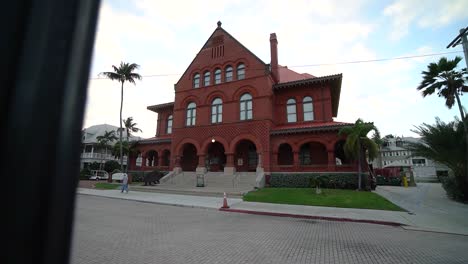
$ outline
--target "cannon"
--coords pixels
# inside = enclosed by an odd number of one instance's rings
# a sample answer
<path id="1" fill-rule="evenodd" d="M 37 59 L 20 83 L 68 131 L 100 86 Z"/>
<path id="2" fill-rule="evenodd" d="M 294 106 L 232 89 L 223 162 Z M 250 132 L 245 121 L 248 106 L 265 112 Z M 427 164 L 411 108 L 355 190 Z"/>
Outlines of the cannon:
<path id="1" fill-rule="evenodd" d="M 151 186 L 157 184 L 159 184 L 159 181 L 162 175 L 162 173 L 158 171 L 153 171 L 145 175 L 143 180 L 144 182 L 144 186 Z"/>

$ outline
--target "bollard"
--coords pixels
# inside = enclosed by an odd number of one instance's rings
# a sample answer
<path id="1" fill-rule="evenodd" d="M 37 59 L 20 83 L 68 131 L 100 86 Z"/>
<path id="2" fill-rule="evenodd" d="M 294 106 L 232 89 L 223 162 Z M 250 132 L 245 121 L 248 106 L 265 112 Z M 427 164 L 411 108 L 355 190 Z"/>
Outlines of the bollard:
<path id="1" fill-rule="evenodd" d="M 406 176 L 404 176 L 403 179 L 403 183 L 404 187 L 408 187 L 408 184 Z"/>

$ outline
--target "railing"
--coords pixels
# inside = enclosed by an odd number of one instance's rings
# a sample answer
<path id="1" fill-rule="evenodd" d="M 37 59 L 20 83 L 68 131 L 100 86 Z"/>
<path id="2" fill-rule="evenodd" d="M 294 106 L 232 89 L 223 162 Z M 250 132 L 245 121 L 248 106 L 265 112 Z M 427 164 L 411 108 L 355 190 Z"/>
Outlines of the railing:
<path id="1" fill-rule="evenodd" d="M 241 173 L 237 172 L 235 173 L 234 174 L 234 175 L 232 179 L 232 186 L 233 188 L 238 187 L 239 184 L 239 180 L 240 174 Z"/>
<path id="2" fill-rule="evenodd" d="M 110 154 L 100 153 L 81 153 L 81 158 L 84 159 L 89 159 L 108 160 L 113 160 L 118 161 L 121 159 Z M 127 160 L 127 156 L 124 156 L 123 159 L 124 164 L 126 164 Z"/>

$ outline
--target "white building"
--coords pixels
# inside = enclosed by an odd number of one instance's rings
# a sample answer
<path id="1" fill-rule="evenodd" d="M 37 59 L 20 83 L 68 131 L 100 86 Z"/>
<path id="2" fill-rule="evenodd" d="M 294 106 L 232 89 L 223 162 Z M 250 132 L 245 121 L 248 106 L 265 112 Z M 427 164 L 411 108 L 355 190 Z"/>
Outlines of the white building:
<path id="1" fill-rule="evenodd" d="M 80 170 L 87 166 L 91 163 L 96 162 L 104 164 L 105 162 L 110 160 L 114 160 L 120 163 L 120 159 L 112 155 L 112 147 L 107 148 L 103 148 L 98 145 L 97 137 L 104 135 L 106 131 L 115 131 L 116 138 L 120 138 L 119 137 L 118 127 L 106 124 L 100 124 L 83 129 L 82 134 L 82 148 L 80 166 Z M 130 141 L 140 140 L 140 137 L 130 136 Z M 122 136 L 123 140 L 126 140 L 127 136 L 126 131 L 123 131 Z M 127 157 L 123 156 L 123 163 L 125 167 L 127 162 Z M 109 145 L 113 146 L 118 140 L 110 142 Z"/>
<path id="2" fill-rule="evenodd" d="M 438 175 L 446 175 L 449 169 L 445 166 L 424 157 L 412 156 L 412 152 L 407 149 L 408 142 L 418 142 L 419 138 L 407 137 L 397 137 L 393 138 L 385 138 L 383 146 L 381 147 L 379 157 L 372 162 L 373 166 L 376 168 L 397 167 L 406 166 L 411 167 L 416 181 L 420 181 L 436 179 Z"/>

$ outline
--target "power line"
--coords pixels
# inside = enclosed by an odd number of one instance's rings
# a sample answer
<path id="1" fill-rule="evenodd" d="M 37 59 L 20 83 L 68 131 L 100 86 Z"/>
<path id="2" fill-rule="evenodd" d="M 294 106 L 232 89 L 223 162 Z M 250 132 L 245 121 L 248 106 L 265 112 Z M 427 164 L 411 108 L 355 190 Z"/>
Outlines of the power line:
<path id="1" fill-rule="evenodd" d="M 427 57 L 440 55 L 456 53 L 460 53 L 464 51 L 452 51 L 450 52 L 445 52 L 428 54 L 416 55 L 407 56 L 390 58 L 377 59 L 369 60 L 348 61 L 344 62 L 330 63 L 314 64 L 308 65 L 304 65 L 290 66 L 291 68 L 296 67 L 305 67 L 324 66 L 335 65 L 348 64 L 361 63 L 376 62 L 393 60 L 412 59 L 412 58 Z"/>
<path id="2" fill-rule="evenodd" d="M 284 66 L 281 67 L 288 68 L 312 67 L 323 66 L 340 65 L 349 64 L 368 63 L 372 62 L 376 62 L 396 60 L 401 60 L 417 58 L 424 57 L 428 57 L 449 54 L 460 53 L 464 51 L 452 51 L 450 52 L 444 52 L 427 54 L 417 55 L 404 56 L 400 57 L 387 58 L 368 60 L 345 61 L 345 62 L 324 63 L 304 65 Z M 158 77 L 179 76 L 182 74 L 177 74 L 159 74 L 141 75 L 145 78 Z M 88 79 L 93 80 L 107 79 L 106 77 L 97 77 Z M 265 68 L 259 69 L 251 68 L 247 70 L 260 70 L 265 71 Z"/>

